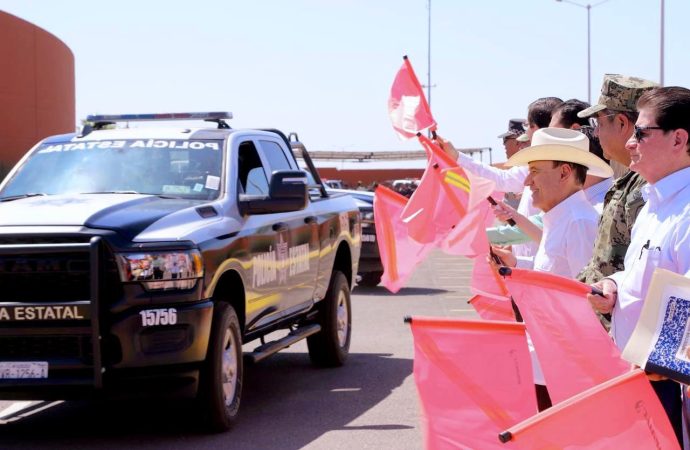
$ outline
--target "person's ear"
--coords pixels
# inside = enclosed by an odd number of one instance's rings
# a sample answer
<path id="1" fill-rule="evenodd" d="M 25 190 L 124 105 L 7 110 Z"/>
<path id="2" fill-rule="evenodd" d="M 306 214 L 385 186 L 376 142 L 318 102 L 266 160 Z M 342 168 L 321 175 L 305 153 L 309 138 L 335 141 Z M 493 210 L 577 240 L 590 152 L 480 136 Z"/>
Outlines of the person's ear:
<path id="1" fill-rule="evenodd" d="M 561 164 L 563 165 L 559 166 L 560 170 L 560 177 L 561 181 L 563 181 L 567 179 L 572 175 L 573 169 L 571 165 L 569 164 Z"/>
<path id="2" fill-rule="evenodd" d="M 680 128 L 673 131 L 674 135 L 674 140 L 673 142 L 674 150 L 676 149 L 680 152 L 686 152 L 688 148 L 689 135 L 686 129 Z"/>

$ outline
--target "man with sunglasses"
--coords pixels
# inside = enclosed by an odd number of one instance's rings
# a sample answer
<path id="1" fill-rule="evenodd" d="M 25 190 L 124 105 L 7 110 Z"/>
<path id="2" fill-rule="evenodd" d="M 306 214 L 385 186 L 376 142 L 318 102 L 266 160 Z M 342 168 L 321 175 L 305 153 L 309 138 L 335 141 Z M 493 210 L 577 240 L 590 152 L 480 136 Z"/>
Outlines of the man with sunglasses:
<path id="1" fill-rule="evenodd" d="M 690 90 L 682 87 L 665 87 L 654 89 L 643 94 L 637 104 L 639 115 L 630 138 L 626 145 L 630 159 L 630 169 L 647 181 L 648 185 L 642 188 L 643 196 L 649 201 L 639 212 L 624 263 L 625 269 L 593 284 L 604 292 L 604 296 L 587 296 L 595 311 L 612 314 L 612 335 L 618 347 L 622 350 L 627 343 L 639 318 L 653 272 L 658 267 L 690 277 Z M 659 379 L 652 384 L 666 411 L 677 435 L 681 441 L 680 390 L 677 383 L 650 375 L 651 379 Z"/>
<path id="2" fill-rule="evenodd" d="M 592 258 L 576 278 L 587 283 L 594 283 L 613 273 L 624 269 L 624 258 L 630 242 L 630 234 L 636 217 L 644 203 L 640 190 L 646 182 L 639 174 L 628 169 L 625 173 L 616 180 L 605 196 L 602 215 L 600 221 Z M 631 161 L 625 146 L 632 134 L 637 117 L 636 104 L 642 94 L 658 85 L 654 82 L 635 77 L 613 74 L 605 74 L 599 102 L 577 114 L 582 118 L 589 118 L 590 125 L 599 139 L 605 158 L 628 168 Z"/>

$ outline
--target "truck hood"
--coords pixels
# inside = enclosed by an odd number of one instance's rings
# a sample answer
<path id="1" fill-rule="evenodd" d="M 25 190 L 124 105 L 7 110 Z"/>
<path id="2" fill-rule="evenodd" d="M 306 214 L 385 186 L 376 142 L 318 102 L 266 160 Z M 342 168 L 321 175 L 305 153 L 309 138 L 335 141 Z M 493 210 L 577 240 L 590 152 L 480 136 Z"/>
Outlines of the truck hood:
<path id="1" fill-rule="evenodd" d="M 116 230 L 131 239 L 147 227 L 163 217 L 177 211 L 203 204 L 198 200 L 171 199 L 148 195 L 128 194 L 80 194 L 76 195 L 55 195 L 26 198 L 0 203 L 0 226 L 83 226 L 91 228 Z"/>

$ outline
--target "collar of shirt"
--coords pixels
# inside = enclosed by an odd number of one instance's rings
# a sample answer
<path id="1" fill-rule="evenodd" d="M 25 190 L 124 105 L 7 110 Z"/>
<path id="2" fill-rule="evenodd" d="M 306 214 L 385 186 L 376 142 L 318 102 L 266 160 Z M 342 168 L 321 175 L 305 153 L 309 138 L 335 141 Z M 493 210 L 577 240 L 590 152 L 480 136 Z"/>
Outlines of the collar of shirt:
<path id="1" fill-rule="evenodd" d="M 614 178 L 610 177 L 597 183 L 589 187 L 583 191 L 588 201 L 593 205 L 597 203 L 602 202 L 606 193 L 613 185 L 613 179 Z"/>
<path id="2" fill-rule="evenodd" d="M 670 174 L 653 184 L 648 184 L 641 189 L 642 195 L 645 200 L 649 202 L 649 209 L 653 210 L 669 201 L 680 191 L 688 186 L 690 177 L 690 166 Z"/>
<path id="3" fill-rule="evenodd" d="M 555 206 L 549 211 L 544 213 L 544 227 L 551 227 L 563 217 L 567 215 L 572 215 L 572 211 L 576 211 L 581 208 L 580 204 L 584 203 L 590 205 L 582 189 L 577 191 Z"/>

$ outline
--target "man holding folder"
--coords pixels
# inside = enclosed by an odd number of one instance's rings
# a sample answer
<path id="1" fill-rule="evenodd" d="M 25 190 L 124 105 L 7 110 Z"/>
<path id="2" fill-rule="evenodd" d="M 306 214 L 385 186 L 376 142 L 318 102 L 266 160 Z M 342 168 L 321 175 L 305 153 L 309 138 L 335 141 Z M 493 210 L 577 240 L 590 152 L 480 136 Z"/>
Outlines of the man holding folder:
<path id="1" fill-rule="evenodd" d="M 588 298 L 596 312 L 612 314 L 612 335 L 618 347 L 622 350 L 628 342 L 641 313 L 642 305 L 648 289 L 652 273 L 659 267 L 687 276 L 690 270 L 690 90 L 680 87 L 664 87 L 650 90 L 641 96 L 637 104 L 639 115 L 633 135 L 625 145 L 631 157 L 630 169 L 640 174 L 649 183 L 642 191 L 647 203 L 642 209 L 633 228 L 630 246 L 625 257 L 625 270 L 616 273 L 592 285 L 604 291 L 604 296 L 589 295 Z M 671 380 L 661 380 L 652 383 L 680 440 L 681 436 L 681 401 L 679 385 Z"/>

